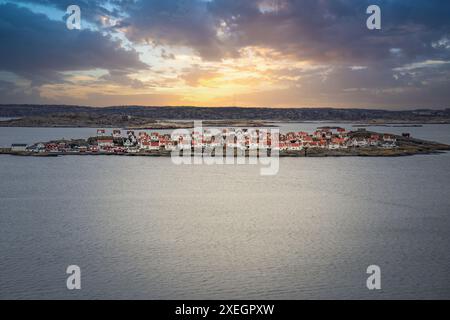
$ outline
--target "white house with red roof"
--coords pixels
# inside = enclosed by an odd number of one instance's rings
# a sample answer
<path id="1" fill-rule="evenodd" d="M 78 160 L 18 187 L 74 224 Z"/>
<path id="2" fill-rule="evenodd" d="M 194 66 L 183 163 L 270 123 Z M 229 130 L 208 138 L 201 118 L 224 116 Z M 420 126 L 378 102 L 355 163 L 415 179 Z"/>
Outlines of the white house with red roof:
<path id="1" fill-rule="evenodd" d="M 97 140 L 98 146 L 100 150 L 105 150 L 103 151 L 109 150 L 109 149 L 114 147 L 114 141 L 112 137 L 108 137 L 104 136 L 106 137 L 99 137 Z"/>
<path id="2" fill-rule="evenodd" d="M 149 150 L 154 151 L 159 151 L 160 149 L 160 142 L 158 141 L 151 141 L 150 143 Z"/>

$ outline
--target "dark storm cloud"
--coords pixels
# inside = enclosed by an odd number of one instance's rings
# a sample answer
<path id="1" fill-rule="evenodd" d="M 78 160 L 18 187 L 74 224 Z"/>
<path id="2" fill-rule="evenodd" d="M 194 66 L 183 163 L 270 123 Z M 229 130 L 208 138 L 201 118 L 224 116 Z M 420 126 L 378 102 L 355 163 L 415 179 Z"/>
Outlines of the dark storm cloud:
<path id="1" fill-rule="evenodd" d="M 36 14 L 25 8 L 20 8 L 13 4 L 0 5 L 0 41 L 2 45 L 0 52 L 0 70 L 8 71 L 33 81 L 37 84 L 61 81 L 61 76 L 60 72 L 97 69 L 105 69 L 111 71 L 133 71 L 148 67 L 139 60 L 138 54 L 134 51 L 128 51 L 120 47 L 119 43 L 112 40 L 110 36 L 105 36 L 98 32 L 88 30 L 76 31 L 69 31 L 63 22 L 49 20 L 44 14 Z"/>
<path id="2" fill-rule="evenodd" d="M 100 16 L 108 16 L 117 20 L 117 27 L 122 27 L 129 39 L 136 43 L 145 42 L 190 47 L 200 54 L 205 60 L 216 60 L 229 56 L 236 56 L 239 49 L 248 46 L 258 46 L 269 47 L 305 60 L 320 61 L 332 61 L 354 63 L 375 63 L 393 59 L 390 49 L 394 48 L 401 49 L 403 60 L 419 59 L 419 57 L 449 59 L 449 50 L 433 48 L 431 44 L 450 34 L 450 1 L 434 0 L 414 0 L 410 1 L 392 0 L 216 0 L 209 1 L 203 0 L 92 0 L 75 1 L 82 9 L 84 18 L 97 23 Z M 382 8 L 383 27 L 382 31 L 369 31 L 366 27 L 366 7 L 375 3 Z M 36 3 L 52 6 L 63 10 L 74 1 L 38 0 L 23 0 L 19 2 Z"/>
<path id="3" fill-rule="evenodd" d="M 151 0 L 138 2 L 127 6 L 128 17 L 122 20 L 122 25 L 128 27 L 127 34 L 135 42 L 150 40 L 172 45 L 181 45 L 193 48 L 205 59 L 217 59 L 235 54 L 238 49 L 248 45 L 270 47 L 287 54 L 293 54 L 302 59 L 317 61 L 372 62 L 388 60 L 392 58 L 389 49 L 398 48 L 402 50 L 403 57 L 411 59 L 419 56 L 449 58 L 448 50 L 437 50 L 430 45 L 450 33 L 450 2 L 438 0 L 421 1 L 343 0 L 304 0 L 300 1 L 288 0 L 216 0 L 212 1 L 192 0 Z M 366 8 L 372 4 L 378 4 L 382 8 L 383 20 L 383 31 L 369 31 L 366 27 Z M 274 3 L 278 3 L 278 7 L 269 6 Z"/>

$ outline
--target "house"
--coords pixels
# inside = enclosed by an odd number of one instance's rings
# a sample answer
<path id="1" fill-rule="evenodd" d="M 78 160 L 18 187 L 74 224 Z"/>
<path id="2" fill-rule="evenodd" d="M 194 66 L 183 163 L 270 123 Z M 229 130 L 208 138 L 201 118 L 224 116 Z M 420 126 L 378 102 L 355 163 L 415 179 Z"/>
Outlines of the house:
<path id="1" fill-rule="evenodd" d="M 317 139 L 321 139 L 326 137 L 326 133 L 321 130 L 318 130 L 314 132 L 313 137 Z"/>
<path id="2" fill-rule="evenodd" d="M 300 138 L 303 138 L 308 136 L 310 135 L 306 132 L 302 132 L 304 131 L 300 132 L 296 135 Z"/>
<path id="3" fill-rule="evenodd" d="M 144 139 L 140 141 L 140 149 L 143 150 L 149 150 L 151 145 L 150 141 L 146 140 L 144 140 Z"/>
<path id="4" fill-rule="evenodd" d="M 386 133 L 383 137 L 383 141 L 386 142 L 391 143 L 395 143 L 397 141 L 395 137 L 391 135 L 387 134 Z"/>
<path id="5" fill-rule="evenodd" d="M 56 152 L 60 151 L 58 149 L 58 145 L 54 143 L 49 143 L 45 145 L 45 150 L 48 152 Z"/>
<path id="6" fill-rule="evenodd" d="M 280 142 L 279 145 L 279 150 L 282 151 L 287 151 L 288 149 L 288 147 L 286 143 L 284 142 Z"/>
<path id="7" fill-rule="evenodd" d="M 165 150 L 170 151 L 174 151 L 176 148 L 176 146 L 174 142 L 170 141 L 168 141 L 165 145 Z"/>
<path id="8" fill-rule="evenodd" d="M 113 138 L 116 139 L 121 138 L 121 130 L 113 130 Z"/>
<path id="9" fill-rule="evenodd" d="M 369 146 L 369 142 L 365 139 L 353 139 L 353 146 L 356 147 L 365 147 Z"/>
<path id="10" fill-rule="evenodd" d="M 168 144 L 170 140 L 170 137 L 166 136 L 161 136 L 159 139 L 159 145 L 161 148 L 165 148 L 166 144 Z"/>
<path id="11" fill-rule="evenodd" d="M 291 151 L 301 151 L 303 148 L 301 144 L 302 143 L 297 142 L 296 143 L 292 143 L 288 145 L 288 150 Z"/>
<path id="12" fill-rule="evenodd" d="M 39 153 L 42 153 L 46 151 L 46 148 L 44 144 L 43 143 L 39 143 L 31 147 L 31 151 Z"/>
<path id="13" fill-rule="evenodd" d="M 368 144 L 373 147 L 375 147 L 379 146 L 380 142 L 380 136 L 376 134 L 372 134 L 370 138 L 368 140 Z"/>
<path id="14" fill-rule="evenodd" d="M 151 134 L 151 139 L 153 142 L 157 142 L 159 143 L 160 138 L 159 133 L 157 133 L 155 132 Z"/>
<path id="15" fill-rule="evenodd" d="M 292 132 L 290 132 L 286 134 L 286 140 L 295 140 L 296 138 L 296 134 Z"/>
<path id="16" fill-rule="evenodd" d="M 329 146 L 329 149 L 345 149 L 349 148 L 347 146 L 348 139 L 346 138 L 335 138 L 331 139 L 331 142 Z"/>
<path id="17" fill-rule="evenodd" d="M 145 132 L 139 132 L 139 139 L 143 139 L 149 136 L 148 135 L 146 132 Z"/>
<path id="18" fill-rule="evenodd" d="M 58 151 L 64 152 L 68 150 L 69 148 L 67 144 L 63 142 L 59 142 L 61 143 L 58 143 L 57 147 Z"/>
<path id="19" fill-rule="evenodd" d="M 130 139 L 126 139 L 124 143 L 124 147 L 129 148 L 133 147 L 134 145 L 134 144 Z"/>
<path id="20" fill-rule="evenodd" d="M 114 141 L 112 137 L 102 137 L 98 139 L 97 138 L 97 142 L 100 149 L 106 149 L 113 148 L 114 146 Z"/>
<path id="21" fill-rule="evenodd" d="M 347 130 L 343 128 L 338 128 L 337 131 L 340 136 L 344 136 L 347 135 Z"/>
<path id="22" fill-rule="evenodd" d="M 11 147 L 11 151 L 16 152 L 23 152 L 27 151 L 27 144 L 12 144 Z"/>
<path id="23" fill-rule="evenodd" d="M 106 132 L 106 130 L 104 129 L 98 129 L 97 132 L 97 137 L 101 137 L 105 136 Z"/>

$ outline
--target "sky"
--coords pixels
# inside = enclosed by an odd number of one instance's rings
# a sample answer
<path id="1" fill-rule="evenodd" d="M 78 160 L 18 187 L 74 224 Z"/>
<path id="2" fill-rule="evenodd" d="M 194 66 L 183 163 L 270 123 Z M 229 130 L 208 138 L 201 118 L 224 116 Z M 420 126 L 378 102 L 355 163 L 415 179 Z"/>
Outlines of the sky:
<path id="1" fill-rule="evenodd" d="M 437 109 L 450 107 L 450 1 L 444 0 L 133 0 L 18 0 L 14 1 L 0 0 L 0 104 L 63 104 L 97 106 L 128 105 L 169 106 L 316 107 L 400 109 L 431 108 Z M 66 25 L 68 5 L 78 5 L 81 10 L 81 30 L 69 30 Z M 370 15 L 366 11 L 371 4 L 381 8 L 381 30 L 369 30 L 365 24 Z"/>

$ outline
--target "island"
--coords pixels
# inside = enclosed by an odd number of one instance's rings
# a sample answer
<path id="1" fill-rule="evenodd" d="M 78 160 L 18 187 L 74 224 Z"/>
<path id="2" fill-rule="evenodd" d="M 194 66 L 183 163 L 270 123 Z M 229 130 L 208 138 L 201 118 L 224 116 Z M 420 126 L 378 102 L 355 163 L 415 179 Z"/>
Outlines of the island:
<path id="1" fill-rule="evenodd" d="M 128 130 L 124 132 L 116 129 L 109 132 L 105 129 L 97 129 L 97 136 L 86 139 L 58 140 L 28 144 L 14 144 L 9 148 L 0 148 L 0 154 L 19 156 L 52 157 L 75 155 L 84 156 L 89 155 L 93 156 L 104 155 L 169 157 L 175 153 L 184 156 L 200 155 L 205 156 L 241 156 L 248 157 L 252 156 L 263 157 L 269 156 L 290 157 L 391 157 L 408 156 L 420 154 L 436 154 L 445 152 L 450 150 L 450 146 L 445 144 L 417 139 L 406 133 L 399 135 L 372 132 L 362 128 L 352 132 L 340 127 L 320 127 L 314 133 L 300 132 L 279 133 L 268 128 L 264 129 L 248 128 L 210 128 L 200 129 L 175 131 L 171 134 L 165 134 L 156 132 Z"/>

